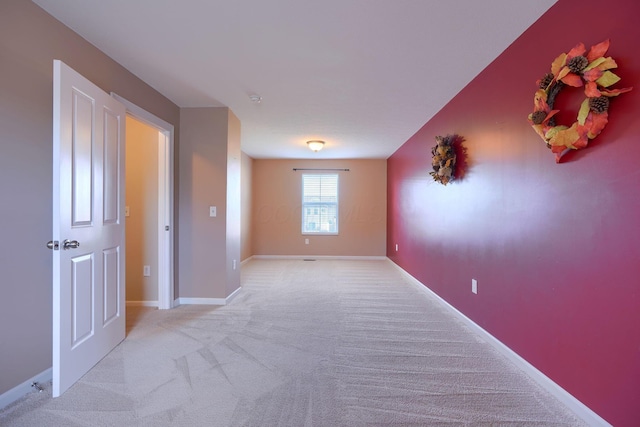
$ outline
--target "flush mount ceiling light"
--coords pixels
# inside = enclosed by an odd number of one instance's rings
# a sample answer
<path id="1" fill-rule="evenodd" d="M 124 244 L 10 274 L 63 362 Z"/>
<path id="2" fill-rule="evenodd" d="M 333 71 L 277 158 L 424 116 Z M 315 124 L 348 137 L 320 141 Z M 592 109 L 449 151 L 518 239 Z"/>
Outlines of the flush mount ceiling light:
<path id="1" fill-rule="evenodd" d="M 316 152 L 320 151 L 323 147 L 325 143 L 324 141 L 318 140 L 310 140 L 312 141 L 307 141 L 307 144 L 309 148 L 310 149 L 315 152 Z"/>
<path id="2" fill-rule="evenodd" d="M 256 94 L 253 94 L 249 95 L 251 102 L 256 103 L 261 103 L 262 99 L 262 97 Z"/>

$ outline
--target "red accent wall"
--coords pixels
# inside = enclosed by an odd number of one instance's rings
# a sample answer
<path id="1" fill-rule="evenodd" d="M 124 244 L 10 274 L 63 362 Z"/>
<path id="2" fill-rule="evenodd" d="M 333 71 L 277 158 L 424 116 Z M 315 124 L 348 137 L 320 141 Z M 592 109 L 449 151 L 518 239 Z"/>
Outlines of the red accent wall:
<path id="1" fill-rule="evenodd" d="M 635 0 L 560 0 L 388 160 L 388 225 L 387 256 L 608 421 L 617 426 L 640 425 L 640 29 L 640 3 Z M 588 47 L 608 38 L 612 41 L 608 54 L 616 60 L 621 81 L 613 87 L 635 86 L 634 90 L 611 100 L 609 125 L 586 149 L 565 155 L 559 164 L 525 119 L 532 110 L 535 81 L 547 72 L 554 58 L 582 41 Z M 432 181 L 430 156 L 435 136 L 457 133 L 465 137 L 469 163 L 464 178 L 446 187 Z M 579 89 L 565 89 L 555 105 L 562 108 L 569 125 L 575 119 L 581 98 Z M 471 278 L 478 279 L 478 295 L 471 293 Z"/>

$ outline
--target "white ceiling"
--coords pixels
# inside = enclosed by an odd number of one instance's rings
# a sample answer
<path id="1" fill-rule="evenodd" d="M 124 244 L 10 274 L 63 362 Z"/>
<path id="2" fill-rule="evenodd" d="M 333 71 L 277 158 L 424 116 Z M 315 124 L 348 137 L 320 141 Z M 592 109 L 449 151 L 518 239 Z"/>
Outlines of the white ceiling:
<path id="1" fill-rule="evenodd" d="M 227 0 L 33 0 L 41 7 L 181 107 L 228 106 L 242 122 L 242 150 L 254 158 L 387 158 L 409 138 L 557 0 Z M 321 139 L 326 141 L 325 149 L 318 153 L 307 150 L 305 140 Z M 261 103 L 252 103 L 249 97 L 254 94 L 262 97 Z"/>

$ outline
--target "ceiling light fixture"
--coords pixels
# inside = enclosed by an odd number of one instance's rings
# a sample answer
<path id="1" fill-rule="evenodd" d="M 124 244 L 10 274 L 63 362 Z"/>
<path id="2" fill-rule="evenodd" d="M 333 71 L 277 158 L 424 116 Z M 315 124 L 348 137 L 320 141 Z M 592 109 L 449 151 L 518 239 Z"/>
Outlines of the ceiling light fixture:
<path id="1" fill-rule="evenodd" d="M 312 141 L 307 141 L 308 148 L 315 152 L 317 152 L 321 150 L 324 146 L 325 142 L 320 140 L 310 140 Z"/>
<path id="2" fill-rule="evenodd" d="M 249 97 L 251 101 L 251 102 L 256 103 L 260 103 L 262 99 L 262 97 L 258 95 L 254 94 L 251 94 Z"/>

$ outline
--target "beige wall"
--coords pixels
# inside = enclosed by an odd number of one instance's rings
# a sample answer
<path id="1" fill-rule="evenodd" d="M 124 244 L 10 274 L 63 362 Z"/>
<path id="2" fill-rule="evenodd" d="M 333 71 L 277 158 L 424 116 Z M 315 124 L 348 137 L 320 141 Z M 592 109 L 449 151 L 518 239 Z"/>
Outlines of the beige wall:
<path id="1" fill-rule="evenodd" d="M 309 255 L 342 256 L 386 256 L 386 160 L 277 160 L 255 159 L 253 165 L 252 211 L 253 255 Z M 294 172 L 292 168 L 349 168 L 349 172 L 339 172 L 339 236 L 310 236 L 301 234 L 301 181 L 302 171 Z M 306 237 L 310 240 L 308 246 L 304 242 Z"/>
<path id="2" fill-rule="evenodd" d="M 159 135 L 158 130 L 131 117 L 127 117 L 126 124 L 126 205 L 129 210 L 129 215 L 126 219 L 126 301 L 158 301 L 158 157 Z M 147 277 L 143 276 L 143 265 L 150 265 L 151 275 Z"/>
<path id="3" fill-rule="evenodd" d="M 253 159 L 244 153 L 242 153 L 241 166 L 241 260 L 245 260 L 253 255 L 252 236 L 252 181 Z"/>
<path id="4" fill-rule="evenodd" d="M 52 366 L 52 254 L 44 245 L 52 237 L 52 103 L 53 59 L 60 59 L 107 92 L 113 91 L 175 126 L 177 136 L 179 128 L 180 111 L 177 106 L 30 1 L 20 0 L 1 0 L 0 5 L 0 126 L 0 195 L 3 201 L 0 205 L 0 230 L 4 241 L 12 243 L 0 245 L 0 287 L 2 291 L 0 302 L 0 395 Z"/>
<path id="5" fill-rule="evenodd" d="M 240 161 L 239 120 L 226 108 L 187 108 L 182 110 L 179 155 L 179 238 L 178 242 L 179 284 L 179 298 L 225 298 L 240 285 L 239 267 L 240 257 Z M 217 206 L 217 217 L 209 217 L 209 206 Z M 236 269 L 231 268 L 235 259 Z"/>

